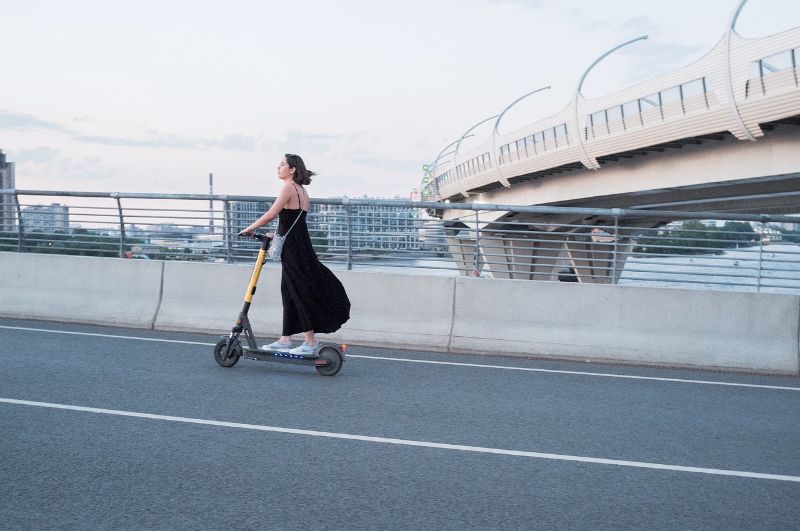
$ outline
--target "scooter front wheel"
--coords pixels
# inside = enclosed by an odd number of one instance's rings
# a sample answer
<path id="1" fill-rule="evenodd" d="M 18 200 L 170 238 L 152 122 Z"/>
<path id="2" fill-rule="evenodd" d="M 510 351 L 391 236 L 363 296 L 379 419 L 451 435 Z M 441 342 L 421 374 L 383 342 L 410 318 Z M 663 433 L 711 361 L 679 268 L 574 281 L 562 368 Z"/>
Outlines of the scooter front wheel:
<path id="1" fill-rule="evenodd" d="M 226 349 L 228 342 L 228 338 L 223 338 L 217 342 L 214 348 L 214 359 L 220 366 L 228 368 L 234 366 L 238 361 L 242 353 L 241 345 L 238 340 L 234 340 L 235 342 L 230 352 L 230 356 L 226 357 Z"/>
<path id="2" fill-rule="evenodd" d="M 323 347 L 319 352 L 319 360 L 317 361 L 323 360 L 328 363 L 324 365 L 316 365 L 315 368 L 322 376 L 335 376 L 341 369 L 343 361 L 340 353 L 335 348 L 329 347 Z"/>

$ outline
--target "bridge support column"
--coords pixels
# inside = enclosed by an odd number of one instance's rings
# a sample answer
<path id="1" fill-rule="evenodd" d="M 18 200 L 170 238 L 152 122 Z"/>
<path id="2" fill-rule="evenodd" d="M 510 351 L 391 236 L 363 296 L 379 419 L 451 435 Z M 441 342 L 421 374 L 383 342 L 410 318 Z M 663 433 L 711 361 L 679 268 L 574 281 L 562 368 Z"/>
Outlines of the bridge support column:
<path id="1" fill-rule="evenodd" d="M 569 264 L 573 268 L 578 281 L 588 283 L 611 284 L 617 283 L 624 267 L 626 258 L 629 254 L 633 246 L 628 234 L 623 234 L 621 230 L 615 245 L 613 236 L 600 235 L 592 233 L 574 233 L 568 236 L 565 243 L 566 252 Z"/>
<path id="2" fill-rule="evenodd" d="M 503 278 L 533 280 L 554 280 L 557 276 L 556 268 L 563 252 L 563 234 L 515 234 L 511 231 L 482 231 L 481 248 L 485 260 L 494 278 Z"/>
<path id="3" fill-rule="evenodd" d="M 464 223 L 459 222 L 451 224 L 445 226 L 445 236 L 449 253 L 451 254 L 460 274 L 466 276 L 479 276 L 480 272 L 483 267 L 483 259 L 479 250 L 476 238 L 476 231 L 470 228 Z"/>
<path id="4" fill-rule="evenodd" d="M 632 249 L 631 229 L 618 230 L 616 245 L 613 235 L 586 227 L 564 230 L 564 226 L 539 227 L 536 231 L 525 225 L 514 229 L 484 229 L 479 232 L 462 222 L 456 222 L 444 228 L 449 251 L 461 275 L 468 276 L 478 276 L 487 269 L 494 278 L 533 280 L 559 280 L 559 270 L 566 266 L 574 272 L 574 279 L 579 282 L 613 284 L 619 280 L 627 257 Z"/>

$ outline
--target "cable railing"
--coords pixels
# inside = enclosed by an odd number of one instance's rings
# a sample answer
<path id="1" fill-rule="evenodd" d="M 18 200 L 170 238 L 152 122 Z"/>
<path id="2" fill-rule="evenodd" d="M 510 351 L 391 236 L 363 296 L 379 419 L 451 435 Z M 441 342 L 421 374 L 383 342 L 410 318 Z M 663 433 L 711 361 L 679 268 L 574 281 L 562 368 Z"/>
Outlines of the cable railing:
<path id="1" fill-rule="evenodd" d="M 800 293 L 800 217 L 688 212 L 420 202 L 361 198 L 315 198 L 307 219 L 311 240 L 320 259 L 334 269 L 551 281 L 728 290 Z M 0 190 L 0 251 L 204 262 L 249 263 L 257 256 L 258 244 L 237 234 L 270 207 L 275 197 L 218 195 L 111 193 L 17 190 Z M 263 230 L 275 231 L 275 222 Z M 567 223 L 552 220 L 580 220 Z"/>

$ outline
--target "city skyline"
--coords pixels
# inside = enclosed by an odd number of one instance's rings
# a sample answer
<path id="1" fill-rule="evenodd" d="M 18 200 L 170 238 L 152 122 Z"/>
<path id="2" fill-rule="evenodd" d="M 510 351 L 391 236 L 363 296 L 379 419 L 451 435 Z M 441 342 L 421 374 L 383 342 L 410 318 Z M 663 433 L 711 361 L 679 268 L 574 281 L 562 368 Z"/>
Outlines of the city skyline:
<path id="1" fill-rule="evenodd" d="M 4 102 L 0 108 L 0 147 L 16 165 L 16 187 L 35 189 L 206 193 L 208 173 L 215 173 L 215 192 L 273 196 L 278 187 L 273 168 L 285 151 L 303 154 L 309 167 L 319 172 L 310 190 L 313 196 L 406 196 L 419 184 L 422 166 L 476 121 L 496 113 L 521 94 L 548 83 L 554 89 L 521 104 L 503 120 L 506 130 L 559 111 L 568 100 L 583 69 L 602 52 L 628 38 L 648 33 L 651 39 L 610 58 L 588 78 L 584 92 L 592 98 L 691 62 L 714 46 L 738 1 L 674 2 L 666 13 L 661 2 L 606 1 L 589 4 L 475 0 L 466 2 L 444 1 L 378 7 L 362 1 L 333 5 L 308 1 L 292 5 L 242 2 L 226 8 L 216 2 L 198 2 L 188 11 L 176 4 L 83 2 L 70 6 L 48 1 L 2 5 L 7 27 L 0 40 L 13 53 L 3 59 Z M 800 6 L 784 0 L 753 0 L 744 7 L 736 29 L 745 36 L 757 36 L 800 25 Z"/>

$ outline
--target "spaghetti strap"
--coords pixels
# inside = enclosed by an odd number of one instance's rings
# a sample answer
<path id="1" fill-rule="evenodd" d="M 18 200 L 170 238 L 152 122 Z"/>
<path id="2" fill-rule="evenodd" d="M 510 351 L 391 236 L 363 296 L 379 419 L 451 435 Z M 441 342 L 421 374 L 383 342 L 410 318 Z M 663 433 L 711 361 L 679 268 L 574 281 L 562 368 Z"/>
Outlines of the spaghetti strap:
<path id="1" fill-rule="evenodd" d="M 292 183 L 298 198 L 298 208 L 301 210 L 308 211 L 304 209 L 303 210 L 302 201 L 302 200 L 299 193 L 298 186 L 294 183 Z"/>

